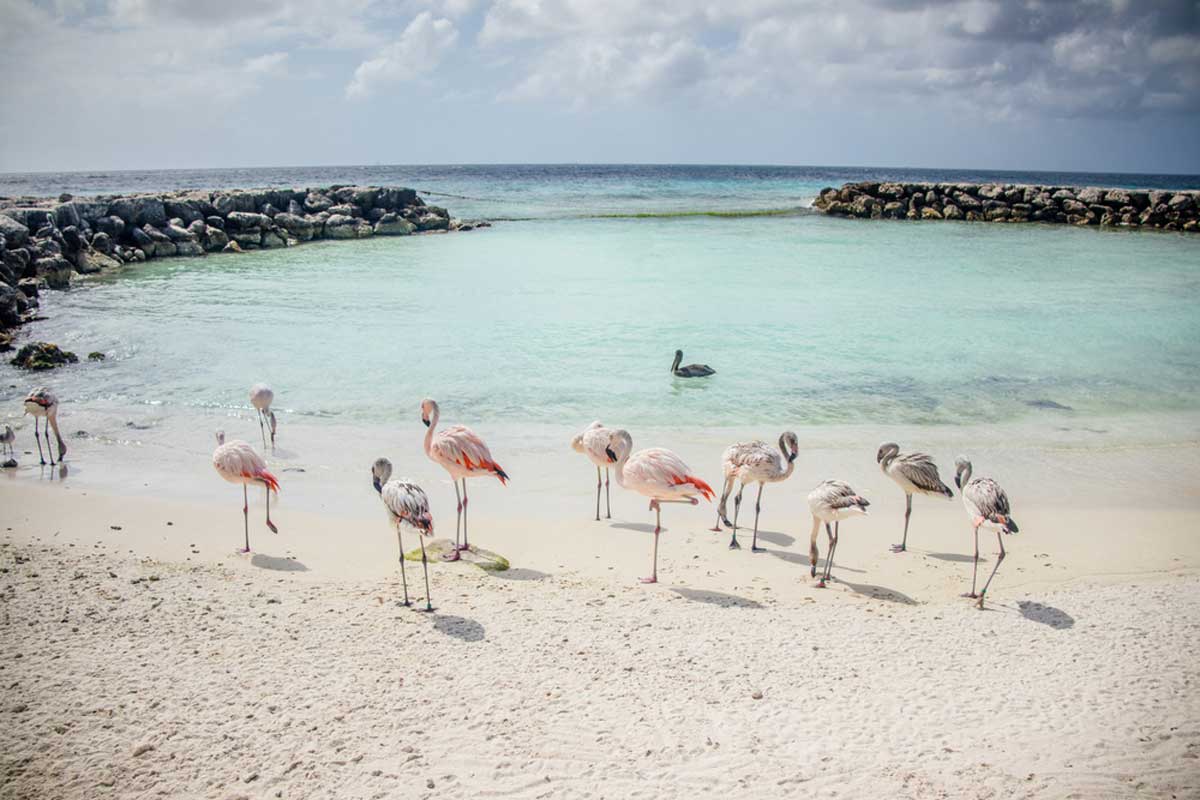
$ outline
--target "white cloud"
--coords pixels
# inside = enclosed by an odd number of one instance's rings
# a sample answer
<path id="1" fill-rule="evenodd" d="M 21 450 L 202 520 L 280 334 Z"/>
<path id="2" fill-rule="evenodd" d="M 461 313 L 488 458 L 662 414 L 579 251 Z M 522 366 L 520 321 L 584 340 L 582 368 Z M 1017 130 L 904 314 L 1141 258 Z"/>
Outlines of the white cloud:
<path id="1" fill-rule="evenodd" d="M 367 97 L 382 85 L 411 79 L 415 76 L 432 70 L 457 40 L 458 32 L 454 24 L 446 18 L 435 18 L 431 12 L 426 11 L 417 15 L 404 30 L 398 39 L 380 50 L 375 57 L 360 63 L 345 91 L 347 97 L 357 99 Z"/>
<path id="2" fill-rule="evenodd" d="M 246 73 L 254 75 L 281 75 L 285 73 L 289 55 L 285 52 L 274 52 L 248 59 L 243 63 L 243 69 Z"/>

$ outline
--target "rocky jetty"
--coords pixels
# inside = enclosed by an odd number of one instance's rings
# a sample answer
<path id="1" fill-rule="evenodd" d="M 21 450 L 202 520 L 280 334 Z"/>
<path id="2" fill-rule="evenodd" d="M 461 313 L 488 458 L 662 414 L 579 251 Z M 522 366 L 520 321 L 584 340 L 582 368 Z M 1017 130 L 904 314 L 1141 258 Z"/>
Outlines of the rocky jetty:
<path id="1" fill-rule="evenodd" d="M 359 239 L 372 236 L 395 236 L 471 229 L 488 223 L 469 223 L 452 218 L 444 208 L 425 204 L 414 189 L 371 186 L 333 186 L 304 189 L 287 188 L 199 191 L 77 198 L 65 193 L 57 198 L 0 197 L 0 349 L 6 349 L 12 337 L 3 331 L 29 320 L 36 312 L 40 289 L 67 289 L 74 275 L 99 273 L 156 258 L 286 247 L 317 239 Z"/>
<path id="2" fill-rule="evenodd" d="M 861 182 L 844 184 L 841 188 L 823 188 L 812 206 L 830 215 L 877 219 L 954 220 L 1019 223 L 1039 222 L 1089 226 L 1160 229 L 1170 231 L 1200 232 L 1200 192 L 1038 185 L 952 183 Z"/>

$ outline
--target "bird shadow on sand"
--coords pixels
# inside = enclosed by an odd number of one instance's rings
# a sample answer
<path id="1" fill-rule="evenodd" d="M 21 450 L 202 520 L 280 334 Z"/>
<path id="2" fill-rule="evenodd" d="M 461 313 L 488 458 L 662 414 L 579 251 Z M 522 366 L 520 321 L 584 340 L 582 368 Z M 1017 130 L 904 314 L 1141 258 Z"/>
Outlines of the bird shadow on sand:
<path id="1" fill-rule="evenodd" d="M 834 580 L 854 592 L 875 599 L 879 599 L 907 605 L 918 605 L 917 601 L 909 596 L 893 589 L 876 585 L 866 584 L 857 584 L 842 580 L 835 576 Z M 834 567 L 839 571 L 843 569 L 842 567 Z"/>
<path id="2" fill-rule="evenodd" d="M 1032 601 L 1019 601 L 1017 605 L 1020 613 L 1024 618 L 1061 630 L 1072 628 L 1076 620 L 1070 615 L 1059 609 Z"/>
<path id="3" fill-rule="evenodd" d="M 310 569 L 301 562 L 292 558 L 271 556 L 260 553 L 253 553 L 250 562 L 252 566 L 262 569 L 287 572 L 306 572 Z"/>
<path id="4" fill-rule="evenodd" d="M 758 538 L 769 543 L 784 547 L 794 544 L 796 540 L 793 536 L 781 532 L 761 530 L 758 531 Z M 739 528 L 739 535 L 744 532 Z"/>
<path id="5" fill-rule="evenodd" d="M 925 554 L 929 557 L 944 561 L 962 563 L 971 563 L 975 560 L 973 555 L 969 555 L 953 553 L 939 553 L 929 552 Z M 987 560 L 982 554 L 979 559 L 980 563 L 985 563 Z"/>
<path id="6" fill-rule="evenodd" d="M 654 529 L 653 525 L 642 523 L 620 522 L 622 523 L 610 523 L 609 527 L 614 528 L 649 533 L 653 533 Z M 668 529 L 664 526 L 661 531 L 666 533 Z"/>
<path id="7" fill-rule="evenodd" d="M 482 641 L 485 637 L 485 629 L 480 623 L 472 619 L 451 615 L 439 615 L 434 618 L 433 628 L 439 632 L 466 642 L 475 642 Z"/>
<path id="8" fill-rule="evenodd" d="M 540 581 L 550 576 L 550 574 L 537 570 L 526 568 L 511 568 L 501 571 L 493 571 L 489 573 L 492 577 L 506 580 L 521 581 Z"/>
<path id="9" fill-rule="evenodd" d="M 789 563 L 800 565 L 806 567 L 811 567 L 810 560 L 808 555 L 794 552 L 786 551 L 769 550 L 768 552 L 776 557 Z M 857 569 L 843 566 L 835 563 L 836 571 L 841 572 L 849 572 L 863 574 L 865 570 Z M 817 565 L 818 571 L 825 565 L 825 559 L 819 557 Z"/>
<path id="10" fill-rule="evenodd" d="M 762 604 L 757 601 L 735 595 L 720 592 L 705 590 L 699 590 L 681 587 L 674 587 L 670 590 L 690 601 L 725 607 L 762 608 Z"/>

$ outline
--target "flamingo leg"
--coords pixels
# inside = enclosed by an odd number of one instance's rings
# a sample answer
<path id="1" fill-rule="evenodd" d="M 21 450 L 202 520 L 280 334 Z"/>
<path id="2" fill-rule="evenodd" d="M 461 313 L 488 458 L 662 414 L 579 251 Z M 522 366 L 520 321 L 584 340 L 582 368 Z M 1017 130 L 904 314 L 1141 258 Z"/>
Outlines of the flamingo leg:
<path id="1" fill-rule="evenodd" d="M 830 535 L 830 548 L 827 556 L 824 580 L 831 580 L 831 572 L 834 556 L 839 539 L 839 530 L 840 522 L 835 520 L 833 531 Z M 829 530 L 828 522 L 826 523 L 827 534 Z"/>
<path id="2" fill-rule="evenodd" d="M 741 502 L 745 484 L 743 482 L 740 486 L 737 494 L 734 499 L 735 509 L 732 532 L 732 537 L 729 545 L 729 549 L 740 549 L 740 545 L 737 540 L 736 536 Z"/>
<path id="3" fill-rule="evenodd" d="M 1001 532 L 997 530 L 997 537 L 1000 550 L 997 560 L 992 572 L 980 593 L 977 603 L 978 608 L 983 609 L 984 605 L 984 599 L 991 582 L 995 575 L 1001 563 L 1007 555 L 1004 546 Z"/>
<path id="4" fill-rule="evenodd" d="M 258 420 L 260 424 L 260 433 L 262 437 L 264 448 L 267 446 L 267 440 L 265 430 L 263 415 L 263 411 L 260 409 L 258 409 Z"/>
<path id="5" fill-rule="evenodd" d="M 717 507 L 717 519 L 715 525 L 711 530 L 715 532 L 720 532 L 722 523 L 729 527 L 730 524 L 726 518 L 726 505 L 728 497 L 732 489 L 734 479 L 731 475 L 725 481 L 721 497 Z"/>
<path id="6" fill-rule="evenodd" d="M 764 484 L 760 482 L 759 489 L 756 497 L 755 518 L 751 552 L 765 552 L 765 548 L 761 548 L 757 546 L 757 529 L 761 507 L 761 496 L 764 488 Z"/>
<path id="7" fill-rule="evenodd" d="M 454 547 L 450 552 L 442 554 L 441 558 L 445 561 L 456 561 L 460 559 L 459 550 L 461 549 L 459 544 L 460 528 L 463 514 L 464 504 L 460 494 L 457 480 L 452 479 L 452 483 L 455 489 L 457 503 L 456 530 Z"/>
<path id="8" fill-rule="evenodd" d="M 429 586 L 428 569 L 428 561 L 424 545 L 423 536 L 420 537 L 422 556 L 422 563 L 424 574 L 426 589 L 426 598 L 427 602 L 425 610 L 431 612 L 434 610 L 431 602 L 431 598 Z"/>
<path id="9" fill-rule="evenodd" d="M 244 522 L 245 548 L 241 552 L 246 553 L 250 553 L 250 545 L 248 535 L 248 492 L 246 484 L 243 484 L 244 502 L 243 508 Z"/>
<path id="10" fill-rule="evenodd" d="M 38 417 L 35 416 L 35 439 L 39 452 L 39 458 L 42 465 L 46 464 L 42 448 L 38 424 L 39 426 Z"/>
<path id="11" fill-rule="evenodd" d="M 606 465 L 604 472 L 605 472 L 605 488 L 606 510 L 606 519 L 611 519 L 610 479 L 609 469 Z"/>
<path id="12" fill-rule="evenodd" d="M 601 469 L 599 465 L 596 466 L 597 473 L 596 496 L 596 515 L 595 520 L 600 522 L 600 500 L 602 484 L 602 480 Z"/>
<path id="13" fill-rule="evenodd" d="M 266 492 L 266 525 L 273 533 L 278 533 L 278 530 L 275 524 L 270 520 L 270 499 L 271 491 L 270 487 L 263 484 Z"/>
<path id="14" fill-rule="evenodd" d="M 820 522 L 814 514 L 813 519 L 813 523 L 810 540 L 810 577 L 815 578 L 817 573 L 817 567 L 819 556 L 817 541 L 820 529 Z"/>
<path id="15" fill-rule="evenodd" d="M 462 517 L 463 521 L 462 530 L 462 550 L 469 550 L 467 516 L 468 518 L 468 502 L 466 477 L 462 478 L 462 499 L 463 513 Z"/>
<path id="16" fill-rule="evenodd" d="M 973 598 L 977 598 L 976 587 L 979 557 L 979 542 L 978 538 L 979 532 L 979 527 L 977 524 L 974 529 L 974 536 L 975 546 L 972 584 L 971 593 L 966 597 Z"/>
<path id="17" fill-rule="evenodd" d="M 402 541 L 401 526 L 399 520 L 396 521 L 396 528 L 399 551 L 399 557 L 404 599 L 402 605 L 407 606 L 411 605 L 408 595 L 407 588 L 406 573 L 404 564 L 405 558 Z"/>
<path id="18" fill-rule="evenodd" d="M 46 442 L 46 448 L 50 459 L 49 463 L 52 467 L 56 464 L 54 457 L 54 451 L 50 441 L 49 432 L 49 418 L 47 422 L 42 428 L 42 433 Z"/>
<path id="19" fill-rule="evenodd" d="M 906 492 L 906 506 L 903 536 L 901 544 L 897 545 L 893 545 L 893 552 L 906 552 L 907 533 L 909 526 L 909 522 L 911 514 L 912 504 L 912 495 Z"/>
<path id="20" fill-rule="evenodd" d="M 657 583 L 657 559 L 659 535 L 661 531 L 661 508 L 656 500 L 651 502 L 652 507 L 656 510 L 656 525 L 654 531 L 654 539 L 652 561 L 652 573 L 650 577 L 640 579 L 642 583 Z"/>

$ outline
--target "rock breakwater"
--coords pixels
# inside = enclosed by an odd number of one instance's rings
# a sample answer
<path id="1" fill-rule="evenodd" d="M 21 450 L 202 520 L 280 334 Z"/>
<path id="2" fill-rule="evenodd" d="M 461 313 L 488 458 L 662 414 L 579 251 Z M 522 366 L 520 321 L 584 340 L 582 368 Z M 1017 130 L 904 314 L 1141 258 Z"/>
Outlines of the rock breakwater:
<path id="1" fill-rule="evenodd" d="M 40 289 L 67 289 L 74 275 L 99 273 L 149 259 L 286 247 L 317 239 L 359 239 L 372 236 L 397 236 L 471 229 L 488 223 L 464 222 L 451 217 L 445 208 L 426 204 L 412 188 L 338 185 L 320 188 L 286 188 L 198 191 L 77 198 L 65 193 L 57 198 L 0 197 L 0 350 L 11 341 L 2 331 L 30 320 L 36 312 Z"/>
<path id="2" fill-rule="evenodd" d="M 1038 222 L 1090 226 L 1160 229 L 1170 231 L 1200 232 L 1200 192 L 1040 185 L 940 183 L 861 182 L 846 184 L 839 188 L 823 188 L 813 204 L 814 208 L 832 215 L 875 219 L 954 220 L 1018 223 Z"/>

